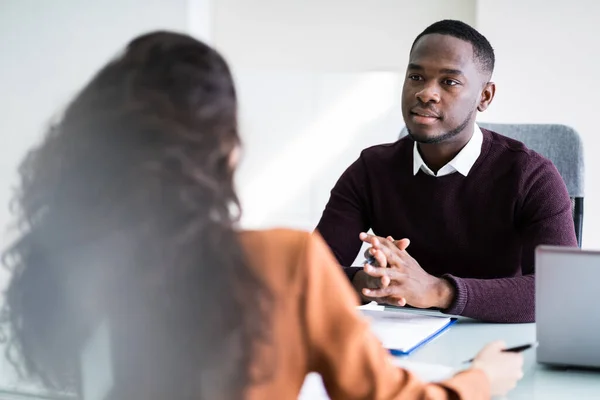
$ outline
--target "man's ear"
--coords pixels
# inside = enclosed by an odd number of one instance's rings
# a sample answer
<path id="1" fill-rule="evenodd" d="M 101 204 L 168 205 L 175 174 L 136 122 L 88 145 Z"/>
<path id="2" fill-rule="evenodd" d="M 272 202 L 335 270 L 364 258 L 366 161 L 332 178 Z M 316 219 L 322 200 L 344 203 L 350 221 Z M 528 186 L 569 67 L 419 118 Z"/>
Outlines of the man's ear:
<path id="1" fill-rule="evenodd" d="M 477 109 L 481 112 L 485 111 L 491 103 L 495 95 L 496 87 L 494 82 L 487 82 L 484 87 L 481 96 Z"/>

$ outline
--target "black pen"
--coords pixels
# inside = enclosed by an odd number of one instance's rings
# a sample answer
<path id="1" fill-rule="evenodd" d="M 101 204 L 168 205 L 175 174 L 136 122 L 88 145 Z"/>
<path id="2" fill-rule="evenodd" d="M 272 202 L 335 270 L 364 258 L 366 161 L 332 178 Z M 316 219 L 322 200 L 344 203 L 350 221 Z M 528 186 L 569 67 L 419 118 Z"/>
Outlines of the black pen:
<path id="1" fill-rule="evenodd" d="M 534 341 L 534 343 L 527 344 L 510 348 L 504 349 L 501 351 L 506 352 L 510 352 L 519 353 L 529 349 L 537 347 L 538 343 Z M 466 363 L 470 363 L 474 361 L 474 359 L 470 359 L 470 360 L 464 362 Z"/>

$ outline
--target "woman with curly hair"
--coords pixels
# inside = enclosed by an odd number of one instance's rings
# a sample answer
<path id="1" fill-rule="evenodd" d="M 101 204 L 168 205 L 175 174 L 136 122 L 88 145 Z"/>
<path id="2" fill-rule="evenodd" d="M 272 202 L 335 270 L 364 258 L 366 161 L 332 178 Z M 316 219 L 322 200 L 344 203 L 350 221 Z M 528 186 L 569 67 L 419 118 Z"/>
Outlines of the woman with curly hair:
<path id="1" fill-rule="evenodd" d="M 355 310 L 358 300 L 320 236 L 290 230 L 240 231 L 237 227 L 240 211 L 233 180 L 240 145 L 235 89 L 227 64 L 215 50 L 184 34 L 155 32 L 133 39 L 121 55 L 107 64 L 75 98 L 38 146 L 29 153 L 20 169 L 20 187 L 16 199 L 19 215 L 19 237 L 4 255 L 13 275 L 6 294 L 6 310 L 16 362 L 30 376 L 40 380 L 46 387 L 70 392 L 81 390 L 81 354 L 101 325 L 110 330 L 113 381 L 106 399 L 296 399 L 307 372 L 320 372 L 331 399 L 488 398 L 490 393 L 505 392 L 518 381 L 521 360 L 518 355 L 501 353 L 498 343 L 482 351 L 470 369 L 440 384 L 424 384 L 409 372 L 392 366 L 390 357 Z"/>

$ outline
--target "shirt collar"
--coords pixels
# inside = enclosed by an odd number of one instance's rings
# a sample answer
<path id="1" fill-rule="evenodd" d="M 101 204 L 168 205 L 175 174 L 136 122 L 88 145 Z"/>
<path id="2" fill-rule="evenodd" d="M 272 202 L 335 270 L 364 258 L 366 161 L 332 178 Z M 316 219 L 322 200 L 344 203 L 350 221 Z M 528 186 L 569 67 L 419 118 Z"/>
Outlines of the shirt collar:
<path id="1" fill-rule="evenodd" d="M 439 177 L 442 176 L 457 172 L 466 177 L 480 155 L 483 142 L 483 133 L 477 124 L 475 124 L 474 132 L 470 140 L 456 156 L 447 164 L 442 167 L 436 174 L 426 165 L 421 156 L 418 149 L 417 142 L 414 143 L 413 152 L 413 174 L 416 175 L 421 168 L 426 174 Z"/>

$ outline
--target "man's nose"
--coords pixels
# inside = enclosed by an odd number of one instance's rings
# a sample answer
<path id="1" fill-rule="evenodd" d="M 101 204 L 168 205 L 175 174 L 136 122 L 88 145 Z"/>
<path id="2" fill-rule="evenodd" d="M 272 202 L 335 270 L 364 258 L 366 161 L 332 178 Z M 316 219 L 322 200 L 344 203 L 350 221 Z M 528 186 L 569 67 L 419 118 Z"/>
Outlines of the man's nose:
<path id="1" fill-rule="evenodd" d="M 440 97 L 439 88 L 434 84 L 430 84 L 425 86 L 418 92 L 417 92 L 416 96 L 419 101 L 423 103 L 428 103 L 430 102 L 437 103 L 440 101 Z"/>

